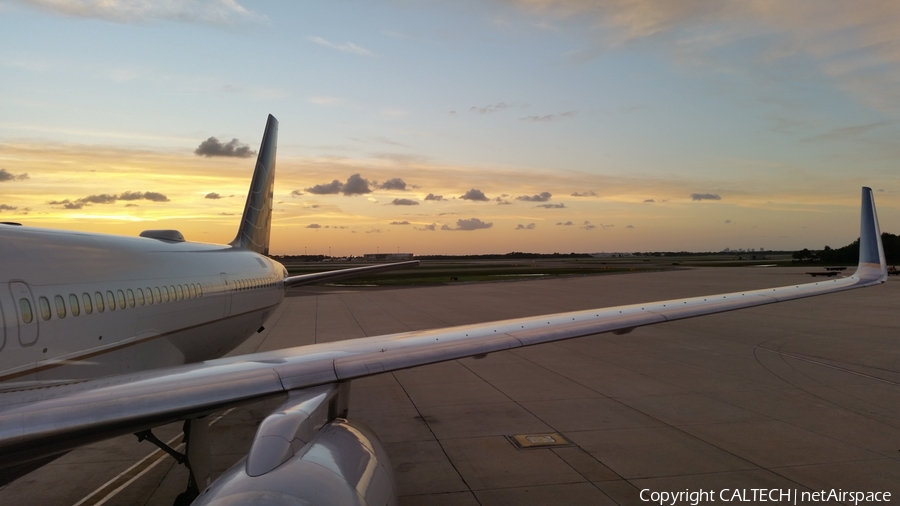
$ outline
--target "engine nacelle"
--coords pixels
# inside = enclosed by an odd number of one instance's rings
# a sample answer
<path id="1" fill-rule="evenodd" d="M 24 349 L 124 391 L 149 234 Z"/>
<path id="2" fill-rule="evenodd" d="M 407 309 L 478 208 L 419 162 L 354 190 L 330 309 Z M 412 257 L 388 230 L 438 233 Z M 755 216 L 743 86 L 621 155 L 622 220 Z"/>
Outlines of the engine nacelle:
<path id="1" fill-rule="evenodd" d="M 380 442 L 372 431 L 361 423 L 338 418 L 325 425 L 293 456 L 270 471 L 257 476 L 248 475 L 246 458 L 227 471 L 196 499 L 193 505 L 220 506 L 250 505 L 269 506 L 348 506 L 353 505 L 384 506 L 397 504 L 396 491 L 392 468 Z"/>

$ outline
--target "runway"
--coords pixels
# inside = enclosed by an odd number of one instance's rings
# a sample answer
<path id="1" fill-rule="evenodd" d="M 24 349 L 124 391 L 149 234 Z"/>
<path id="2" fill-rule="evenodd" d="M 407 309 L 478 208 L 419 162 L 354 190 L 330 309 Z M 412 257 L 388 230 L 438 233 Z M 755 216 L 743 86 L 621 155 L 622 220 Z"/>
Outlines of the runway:
<path id="1" fill-rule="evenodd" d="M 635 329 L 627 335 L 605 334 L 391 373 L 352 382 L 350 417 L 367 423 L 379 436 L 392 460 L 402 505 L 642 504 L 639 491 L 766 489 L 890 492 L 896 501 L 900 493 L 900 281 L 893 277 L 883 286 Z M 290 295 L 261 332 L 232 353 L 240 354 L 312 343 L 550 313 L 810 282 L 806 268 L 721 268 L 410 288 L 306 287 Z M 167 456 L 148 469 L 132 467 L 156 448 L 130 435 L 79 449 L 0 489 L 0 505 L 49 504 L 169 505 L 186 484 L 187 471 Z M 275 401 L 238 408 L 220 417 L 212 428 L 215 471 L 222 472 L 245 455 L 258 422 L 280 403 Z M 511 442 L 511 436 L 560 434 L 569 445 L 521 449 Z M 173 425 L 155 431 L 163 441 L 176 438 L 181 426 Z"/>

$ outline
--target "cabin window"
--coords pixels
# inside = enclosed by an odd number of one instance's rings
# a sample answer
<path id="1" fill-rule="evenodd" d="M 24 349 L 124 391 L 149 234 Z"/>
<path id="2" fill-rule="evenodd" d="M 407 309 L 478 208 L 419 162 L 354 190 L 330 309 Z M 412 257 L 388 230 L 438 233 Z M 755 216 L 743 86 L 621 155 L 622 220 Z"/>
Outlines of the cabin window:
<path id="1" fill-rule="evenodd" d="M 57 311 L 58 318 L 66 318 L 66 310 L 65 301 L 63 297 L 57 294 L 54 299 Z"/>
<path id="2" fill-rule="evenodd" d="M 145 304 L 144 293 L 142 289 L 140 288 L 136 288 L 137 294 L 137 302 L 140 306 L 144 306 Z"/>
<path id="3" fill-rule="evenodd" d="M 94 302 L 98 312 L 104 312 L 105 308 L 102 294 L 99 292 L 95 292 L 94 297 Z"/>
<path id="4" fill-rule="evenodd" d="M 183 290 L 182 285 L 177 285 L 175 286 L 177 293 L 177 298 L 178 300 L 182 300 L 184 298 L 184 294 Z"/>
<path id="5" fill-rule="evenodd" d="M 197 296 L 197 294 L 195 284 L 191 283 L 189 286 L 190 291 L 190 295 L 192 298 L 196 298 Z"/>
<path id="6" fill-rule="evenodd" d="M 78 298 L 75 294 L 70 294 L 69 299 L 69 303 L 72 315 L 77 317 L 80 313 L 80 310 Z"/>
<path id="7" fill-rule="evenodd" d="M 153 288 L 154 298 L 156 303 L 161 303 L 162 301 L 161 293 L 159 287 L 155 287 Z"/>
<path id="8" fill-rule="evenodd" d="M 21 298 L 19 302 L 20 307 L 20 311 L 23 322 L 27 324 L 33 322 L 33 315 L 32 308 L 31 304 L 29 300 L 25 298 Z"/>
<path id="9" fill-rule="evenodd" d="M 126 293 L 127 297 L 128 306 L 133 308 L 134 306 L 135 308 L 135 297 L 134 293 L 132 289 L 127 289 Z"/>
<path id="10" fill-rule="evenodd" d="M 116 308 L 115 296 L 112 291 L 107 290 L 106 295 L 106 305 L 110 311 L 114 311 Z"/>
<path id="11" fill-rule="evenodd" d="M 203 295 L 202 288 L 202 284 L 197 284 L 197 286 L 198 296 L 202 297 Z"/>
<path id="12" fill-rule="evenodd" d="M 87 293 L 83 293 L 82 297 L 82 301 L 84 306 L 85 313 L 87 314 L 91 314 L 93 310 L 93 307 L 90 295 Z"/>
<path id="13" fill-rule="evenodd" d="M 125 309 L 126 305 L 126 301 L 124 292 L 122 290 L 118 290 L 117 293 L 117 297 L 118 301 L 119 309 Z"/>
<path id="14" fill-rule="evenodd" d="M 39 297 L 39 305 L 41 313 L 42 319 L 46 321 L 51 318 L 51 310 L 49 300 L 45 297 Z"/>
<path id="15" fill-rule="evenodd" d="M 174 301 L 178 300 L 177 299 L 175 288 L 173 285 L 169 285 L 169 290 L 170 300 Z"/>
<path id="16" fill-rule="evenodd" d="M 161 291 L 163 296 L 163 300 L 164 302 L 168 302 L 170 298 L 170 296 L 167 286 L 162 286 Z"/>

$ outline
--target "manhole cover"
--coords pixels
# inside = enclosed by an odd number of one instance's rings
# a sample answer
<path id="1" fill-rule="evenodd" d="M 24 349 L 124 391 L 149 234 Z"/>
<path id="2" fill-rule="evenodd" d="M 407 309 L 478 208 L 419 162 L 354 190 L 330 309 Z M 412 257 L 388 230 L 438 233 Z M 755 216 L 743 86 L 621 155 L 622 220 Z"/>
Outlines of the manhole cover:
<path id="1" fill-rule="evenodd" d="M 527 434 L 507 436 L 510 441 L 520 448 L 538 448 L 564 446 L 568 446 L 570 443 L 558 433 L 552 433 L 548 434 Z"/>

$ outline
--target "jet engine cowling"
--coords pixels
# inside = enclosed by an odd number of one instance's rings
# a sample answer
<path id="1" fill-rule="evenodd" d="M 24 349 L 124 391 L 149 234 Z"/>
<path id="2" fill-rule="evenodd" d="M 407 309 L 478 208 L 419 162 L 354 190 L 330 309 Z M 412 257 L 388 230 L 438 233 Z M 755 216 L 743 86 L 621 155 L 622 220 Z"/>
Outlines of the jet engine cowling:
<path id="1" fill-rule="evenodd" d="M 397 504 L 395 483 L 392 468 L 380 442 L 372 431 L 360 422 L 337 418 L 321 427 L 301 450 L 274 469 L 258 476 L 248 475 L 246 458 L 229 469 L 198 497 L 193 505 L 216 506 L 258 505 L 263 506 L 357 506 L 392 506 Z"/>

